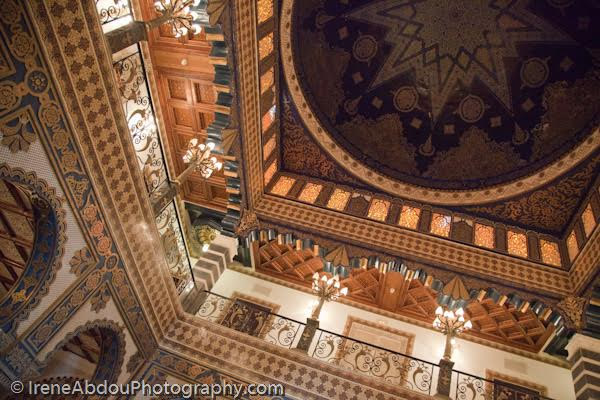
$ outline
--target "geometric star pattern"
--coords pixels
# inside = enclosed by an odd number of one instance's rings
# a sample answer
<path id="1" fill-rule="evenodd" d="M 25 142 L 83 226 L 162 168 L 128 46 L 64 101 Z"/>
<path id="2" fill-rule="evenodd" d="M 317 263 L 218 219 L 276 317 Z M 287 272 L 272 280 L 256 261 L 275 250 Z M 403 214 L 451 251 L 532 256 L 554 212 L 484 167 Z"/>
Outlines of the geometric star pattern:
<path id="1" fill-rule="evenodd" d="M 436 120 L 459 80 L 467 86 L 477 77 L 492 90 L 507 109 L 511 111 L 511 97 L 503 60 L 507 57 L 517 57 L 517 43 L 533 42 L 570 43 L 571 39 L 526 8 L 530 0 L 473 0 L 468 2 L 443 0 L 381 0 L 352 11 L 347 15 L 351 18 L 387 27 L 385 41 L 394 47 L 369 87 L 374 88 L 414 68 L 417 82 L 421 82 L 431 94 L 432 118 Z"/>

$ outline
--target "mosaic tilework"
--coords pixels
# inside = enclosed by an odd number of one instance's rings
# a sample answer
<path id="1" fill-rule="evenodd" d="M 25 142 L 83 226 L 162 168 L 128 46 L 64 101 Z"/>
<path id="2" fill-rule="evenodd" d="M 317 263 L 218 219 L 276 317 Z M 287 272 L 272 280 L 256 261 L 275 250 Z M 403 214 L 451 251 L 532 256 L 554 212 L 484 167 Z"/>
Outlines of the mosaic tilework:
<path id="1" fill-rule="evenodd" d="M 528 254 L 527 241 L 526 235 L 524 234 L 512 231 L 507 231 L 507 247 L 508 253 L 514 255 L 526 258 Z"/>
<path id="2" fill-rule="evenodd" d="M 481 224 L 475 223 L 475 234 L 474 239 L 477 246 L 493 249 L 494 248 L 495 240 L 494 230 L 493 227 Z"/>
<path id="3" fill-rule="evenodd" d="M 413 229 L 417 229 L 421 212 L 419 208 L 403 205 L 401 211 L 398 224 L 403 227 Z"/>
<path id="4" fill-rule="evenodd" d="M 581 216 L 583 223 L 585 234 L 589 237 L 593 231 L 596 225 L 596 220 L 593 211 L 591 207 L 591 204 L 588 204 Z"/>
<path id="5" fill-rule="evenodd" d="M 555 266 L 561 266 L 561 260 L 558 245 L 556 242 L 551 242 L 546 240 L 540 239 L 540 249 L 543 262 Z"/>
<path id="6" fill-rule="evenodd" d="M 298 200 L 313 204 L 315 202 L 320 193 L 322 189 L 322 185 L 311 183 L 307 183 L 302 190 L 298 198 Z"/>
<path id="7" fill-rule="evenodd" d="M 285 177 L 286 176 L 281 176 L 271 190 L 271 193 L 282 196 L 288 195 L 287 194 L 293 185 L 295 181 L 293 178 Z"/>
<path id="8" fill-rule="evenodd" d="M 332 195 L 328 201 L 327 206 L 329 208 L 340 211 L 344 210 L 348 201 L 350 197 L 351 193 L 340 189 L 335 189 Z"/>
<path id="9" fill-rule="evenodd" d="M 378 199 L 374 199 L 371 203 L 368 213 L 368 218 L 374 219 L 380 221 L 385 221 L 386 218 L 389 211 L 390 203 L 386 201 Z"/>
<path id="10" fill-rule="evenodd" d="M 572 231 L 567 238 L 567 239 L 566 243 L 569 256 L 571 262 L 574 261 L 577 256 L 579 252 L 579 248 L 578 246 L 576 237 L 575 232 Z"/>
<path id="11" fill-rule="evenodd" d="M 436 235 L 444 237 L 448 237 L 450 232 L 451 222 L 451 217 L 441 214 L 433 213 L 430 228 L 430 232 Z"/>
<path id="12" fill-rule="evenodd" d="M 257 16 L 258 22 L 259 24 L 266 21 L 267 20 L 273 16 L 273 0 L 258 0 L 257 3 Z"/>
<path id="13" fill-rule="evenodd" d="M 261 60 L 265 58 L 273 52 L 273 33 L 269 33 L 269 34 L 259 40 L 259 59 Z"/>

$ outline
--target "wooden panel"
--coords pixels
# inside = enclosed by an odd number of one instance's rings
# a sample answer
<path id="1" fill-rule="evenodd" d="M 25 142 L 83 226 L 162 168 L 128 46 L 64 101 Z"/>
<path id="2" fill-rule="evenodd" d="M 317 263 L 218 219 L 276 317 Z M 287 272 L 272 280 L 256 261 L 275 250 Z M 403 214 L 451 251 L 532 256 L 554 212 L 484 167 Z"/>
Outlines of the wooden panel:
<path id="1" fill-rule="evenodd" d="M 201 142 L 207 139 L 205 130 L 213 121 L 216 108 L 216 91 L 212 82 L 214 78 L 214 67 L 209 61 L 210 44 L 203 34 L 176 39 L 166 26 L 151 32 L 149 36 L 149 48 L 155 77 L 159 93 L 159 98 L 156 107 L 160 107 L 166 129 L 167 143 L 164 144 L 173 160 L 175 171 L 169 171 L 173 179 L 186 169 L 182 159 L 190 139 L 197 137 Z M 184 200 L 209 208 L 222 211 L 226 210 L 228 195 L 225 190 L 226 186 L 223 171 L 215 173 L 209 180 L 205 180 L 197 173 L 192 174 L 182 189 Z M 152 1 L 141 0 L 143 19 L 151 19 L 156 16 Z"/>

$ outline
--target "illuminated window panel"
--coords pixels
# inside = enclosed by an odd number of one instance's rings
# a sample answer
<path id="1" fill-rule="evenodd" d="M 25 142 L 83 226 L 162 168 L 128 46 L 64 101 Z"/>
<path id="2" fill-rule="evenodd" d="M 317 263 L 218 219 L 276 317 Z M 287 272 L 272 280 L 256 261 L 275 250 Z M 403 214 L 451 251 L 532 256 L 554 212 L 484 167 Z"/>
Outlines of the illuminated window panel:
<path id="1" fill-rule="evenodd" d="M 264 174 L 264 185 L 266 186 L 271 180 L 273 176 L 276 172 L 277 170 L 277 160 L 274 160 L 265 171 Z"/>
<path id="2" fill-rule="evenodd" d="M 298 198 L 301 201 L 309 203 L 314 203 L 319 195 L 323 187 L 322 185 L 311 183 L 307 183 L 302 190 Z"/>
<path id="3" fill-rule="evenodd" d="M 370 206 L 368 213 L 368 217 L 375 220 L 384 222 L 389 212 L 390 203 L 387 201 L 379 199 L 373 199 Z"/>
<path id="4" fill-rule="evenodd" d="M 590 204 L 588 204 L 582 215 L 582 219 L 585 233 L 587 237 L 589 237 L 593 231 L 596 225 L 596 220 L 592 209 Z"/>
<path id="5" fill-rule="evenodd" d="M 421 211 L 419 208 L 407 206 L 406 205 L 402 207 L 398 224 L 403 227 L 413 229 L 417 229 Z"/>
<path id="6" fill-rule="evenodd" d="M 267 35 L 261 39 L 260 39 L 258 44 L 259 50 L 259 59 L 261 60 L 263 59 L 273 52 L 273 34 L 272 32 Z"/>
<path id="7" fill-rule="evenodd" d="M 575 234 L 575 232 L 571 232 L 566 241 L 569 257 L 571 261 L 574 261 L 579 252 L 579 248 L 577 242 Z"/>
<path id="8" fill-rule="evenodd" d="M 528 254 L 527 243 L 527 239 L 525 234 L 512 231 L 509 230 L 507 233 L 507 247 L 508 253 L 514 255 L 522 257 L 527 258 Z"/>
<path id="9" fill-rule="evenodd" d="M 262 120 L 262 132 L 265 133 L 269 128 L 274 121 L 275 120 L 276 110 L 276 105 L 273 105 L 265 115 L 263 115 Z"/>
<path id="10" fill-rule="evenodd" d="M 560 266 L 561 262 L 559 250 L 557 243 L 548 241 L 541 239 L 540 242 L 540 246 L 542 261 L 547 264 L 555 266 Z"/>
<path id="11" fill-rule="evenodd" d="M 273 11 L 274 9 L 273 4 L 273 0 L 258 0 L 257 3 L 257 14 L 258 22 L 260 25 L 263 21 L 264 22 L 273 16 Z"/>
<path id="12" fill-rule="evenodd" d="M 272 67 L 264 73 L 263 74 L 260 79 L 260 84 L 261 94 L 264 94 L 267 90 L 273 86 L 274 82 L 274 68 Z"/>
<path id="13" fill-rule="evenodd" d="M 274 149 L 276 145 L 276 139 L 274 134 L 264 145 L 263 148 L 263 160 L 265 160 L 266 161 Z"/>
<path id="14" fill-rule="evenodd" d="M 295 179 L 283 176 L 281 176 L 271 190 L 271 193 L 277 195 L 282 196 L 286 196 L 292 187 L 295 182 Z"/>
<path id="15" fill-rule="evenodd" d="M 327 208 L 328 208 L 340 211 L 344 210 L 347 204 L 351 194 L 349 192 L 339 189 L 335 189 L 329 200 L 328 199 Z"/>
<path id="16" fill-rule="evenodd" d="M 451 217 L 441 214 L 433 213 L 430 228 L 430 232 L 434 234 L 439 236 L 448 237 L 450 232 L 451 221 Z"/>
<path id="17" fill-rule="evenodd" d="M 495 247 L 495 240 L 494 229 L 492 226 L 476 223 L 475 226 L 475 244 L 478 246 L 487 248 L 492 249 Z"/>

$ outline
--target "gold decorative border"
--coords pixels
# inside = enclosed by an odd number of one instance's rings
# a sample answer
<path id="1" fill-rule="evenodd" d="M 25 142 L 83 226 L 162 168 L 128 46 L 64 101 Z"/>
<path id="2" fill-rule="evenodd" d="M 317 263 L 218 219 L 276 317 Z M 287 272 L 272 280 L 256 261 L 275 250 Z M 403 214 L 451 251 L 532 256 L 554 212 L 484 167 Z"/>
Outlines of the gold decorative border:
<path id="1" fill-rule="evenodd" d="M 456 190 L 452 191 L 427 188 L 395 180 L 366 166 L 337 144 L 327 133 L 310 107 L 298 82 L 295 70 L 291 31 L 293 8 L 294 0 L 283 0 L 281 9 L 280 36 L 281 57 L 284 75 L 293 101 L 297 106 L 298 112 L 304 124 L 316 140 L 325 150 L 331 156 L 345 169 L 351 172 L 361 179 L 388 193 L 402 197 L 410 196 L 411 200 L 427 202 L 433 204 L 450 206 L 455 205 L 467 205 L 494 202 L 515 196 L 539 187 L 551 181 L 572 168 L 600 147 L 600 129 L 596 128 L 588 138 L 574 149 L 546 167 L 528 176 L 513 181 L 509 183 L 473 190 Z"/>

